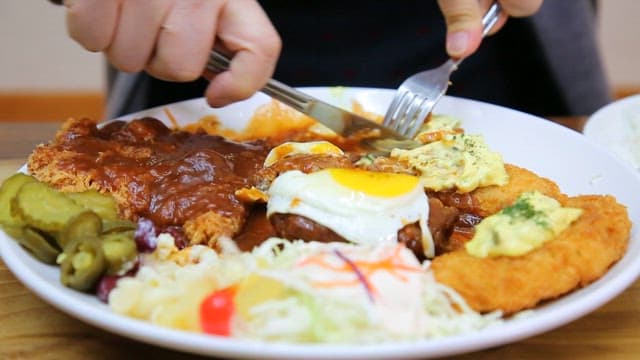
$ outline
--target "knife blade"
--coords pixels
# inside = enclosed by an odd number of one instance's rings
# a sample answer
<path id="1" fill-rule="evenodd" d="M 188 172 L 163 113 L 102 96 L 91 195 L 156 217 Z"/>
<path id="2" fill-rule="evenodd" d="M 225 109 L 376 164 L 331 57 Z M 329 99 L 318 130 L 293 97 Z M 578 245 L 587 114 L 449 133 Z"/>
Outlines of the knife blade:
<path id="1" fill-rule="evenodd" d="M 419 143 L 400 134 L 382 125 L 351 112 L 328 103 L 302 92 L 274 79 L 270 79 L 266 85 L 260 91 L 271 97 L 284 103 L 318 121 L 333 131 L 343 136 L 349 136 L 357 134 L 362 134 L 369 144 L 377 148 L 384 147 L 386 151 L 389 146 L 408 148 L 417 146 Z M 207 69 L 214 72 L 227 71 L 229 64 L 230 58 L 216 50 L 211 50 Z"/>

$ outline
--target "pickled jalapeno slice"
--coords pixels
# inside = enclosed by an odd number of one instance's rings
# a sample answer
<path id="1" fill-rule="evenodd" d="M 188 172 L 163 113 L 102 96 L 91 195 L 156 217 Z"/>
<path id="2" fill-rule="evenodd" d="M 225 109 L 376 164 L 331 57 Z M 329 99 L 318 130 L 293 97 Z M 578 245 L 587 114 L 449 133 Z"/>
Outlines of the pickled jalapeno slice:
<path id="1" fill-rule="evenodd" d="M 58 242 L 63 249 L 70 243 L 75 240 L 90 237 L 96 237 L 100 235 L 102 231 L 102 220 L 94 211 L 88 210 L 90 211 L 85 211 L 70 219 L 58 236 Z"/>
<path id="2" fill-rule="evenodd" d="M 107 268 L 107 264 L 100 239 L 96 237 L 89 237 L 81 239 L 76 239 L 67 245 L 58 260 L 62 260 L 60 269 L 61 281 L 64 285 L 80 291 L 87 291 L 92 289 L 100 278 Z"/>
<path id="3" fill-rule="evenodd" d="M 129 271 L 134 266 L 137 255 L 137 251 L 136 244 L 134 240 L 134 230 L 123 232 L 112 232 L 101 236 L 104 255 L 108 265 L 107 270 L 107 275 L 120 275 Z"/>

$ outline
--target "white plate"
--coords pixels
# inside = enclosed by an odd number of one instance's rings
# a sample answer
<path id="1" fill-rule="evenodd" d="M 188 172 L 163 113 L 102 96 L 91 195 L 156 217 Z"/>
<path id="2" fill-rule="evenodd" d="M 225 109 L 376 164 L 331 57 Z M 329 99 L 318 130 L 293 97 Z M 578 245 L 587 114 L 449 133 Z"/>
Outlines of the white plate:
<path id="1" fill-rule="evenodd" d="M 640 93 L 611 103 L 595 112 L 588 120 L 583 131 L 585 135 L 608 148 L 617 156 L 635 168 L 640 170 Z"/>
<path id="2" fill-rule="evenodd" d="M 640 239 L 635 224 L 627 253 L 607 274 L 595 283 L 536 309 L 531 316 L 510 320 L 501 325 L 473 333 L 439 339 L 411 342 L 358 345 L 298 345 L 255 342 L 204 335 L 163 328 L 113 313 L 93 296 L 82 294 L 64 287 L 59 283 L 57 268 L 39 263 L 12 240 L 0 231 L 0 252 L 6 264 L 23 283 L 39 296 L 57 308 L 81 320 L 112 332 L 148 343 L 194 353 L 230 357 L 285 359 L 315 358 L 354 359 L 386 358 L 390 359 L 435 357 L 463 353 L 509 343 L 559 327 L 596 309 L 620 293 L 634 281 L 640 272 Z M 618 160 L 604 149 L 578 133 L 534 116 L 493 105 L 445 96 L 437 106 L 436 112 L 450 114 L 462 119 L 467 133 L 483 133 L 490 147 L 502 153 L 505 161 L 528 168 L 543 176 L 554 179 L 567 194 L 611 194 L 628 207 L 634 225 L 640 218 L 640 179 L 635 171 Z M 224 122 L 240 129 L 257 106 L 269 100 L 260 94 L 246 101 L 218 110 L 209 108 L 201 98 L 166 106 L 180 122 L 194 122 L 204 115 L 215 114 Z M 391 90 L 349 88 L 341 90 L 322 88 L 307 88 L 307 92 L 339 105 L 349 105 L 351 100 L 359 101 L 366 109 L 382 113 L 393 95 Z M 125 117 L 153 116 L 168 121 L 162 106 Z"/>

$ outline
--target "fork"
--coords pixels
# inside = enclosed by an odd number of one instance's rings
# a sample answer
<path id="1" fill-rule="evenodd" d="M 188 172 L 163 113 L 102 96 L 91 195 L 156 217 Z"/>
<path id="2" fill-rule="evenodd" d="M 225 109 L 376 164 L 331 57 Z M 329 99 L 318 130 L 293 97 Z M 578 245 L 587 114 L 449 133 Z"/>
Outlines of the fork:
<path id="1" fill-rule="evenodd" d="M 400 85 L 385 115 L 383 125 L 409 138 L 414 138 L 424 121 L 435 105 L 447 90 L 451 73 L 456 70 L 463 59 L 449 59 L 437 68 L 417 73 L 408 78 Z M 501 11 L 500 5 L 495 1 L 482 19 L 484 37 L 495 24 L 499 18 Z"/>

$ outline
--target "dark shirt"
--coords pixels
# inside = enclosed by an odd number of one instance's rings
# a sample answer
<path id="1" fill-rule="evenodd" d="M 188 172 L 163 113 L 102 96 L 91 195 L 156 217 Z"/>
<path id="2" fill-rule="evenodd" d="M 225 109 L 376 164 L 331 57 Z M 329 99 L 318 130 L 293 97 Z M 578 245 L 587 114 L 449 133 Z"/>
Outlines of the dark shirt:
<path id="1" fill-rule="evenodd" d="M 404 79 L 417 72 L 435 67 L 445 61 L 445 24 L 436 1 L 414 0 L 389 1 L 343 0 L 302 1 L 262 0 L 261 3 L 282 38 L 283 49 L 273 78 L 293 86 L 353 86 L 397 88 Z M 570 104 L 566 92 L 572 88 L 559 82 L 557 69 L 551 69 L 550 54 L 545 53 L 540 33 L 562 31 L 558 24 L 546 22 L 543 29 L 536 28 L 532 18 L 520 19 L 511 18 L 500 32 L 485 39 L 477 52 L 465 60 L 452 76 L 448 95 L 470 98 L 505 106 L 538 115 L 587 115 L 610 100 L 599 59 L 591 66 L 595 80 L 583 85 L 594 88 L 585 90 L 592 93 L 586 104 Z M 144 101 L 137 103 L 138 107 L 150 107 L 202 96 L 206 85 L 204 80 L 183 84 L 170 83 L 147 77 L 136 91 L 145 92 Z M 585 2 L 575 0 L 570 2 L 547 0 L 538 16 L 548 13 L 559 14 L 552 7 Z M 595 46 L 592 37 L 586 40 L 592 58 Z M 567 63 L 581 61 L 582 54 L 575 52 L 575 58 L 564 59 Z M 587 16 L 595 9 L 589 4 L 583 11 Z M 139 109 L 128 107 L 120 112 L 131 112 Z"/>

